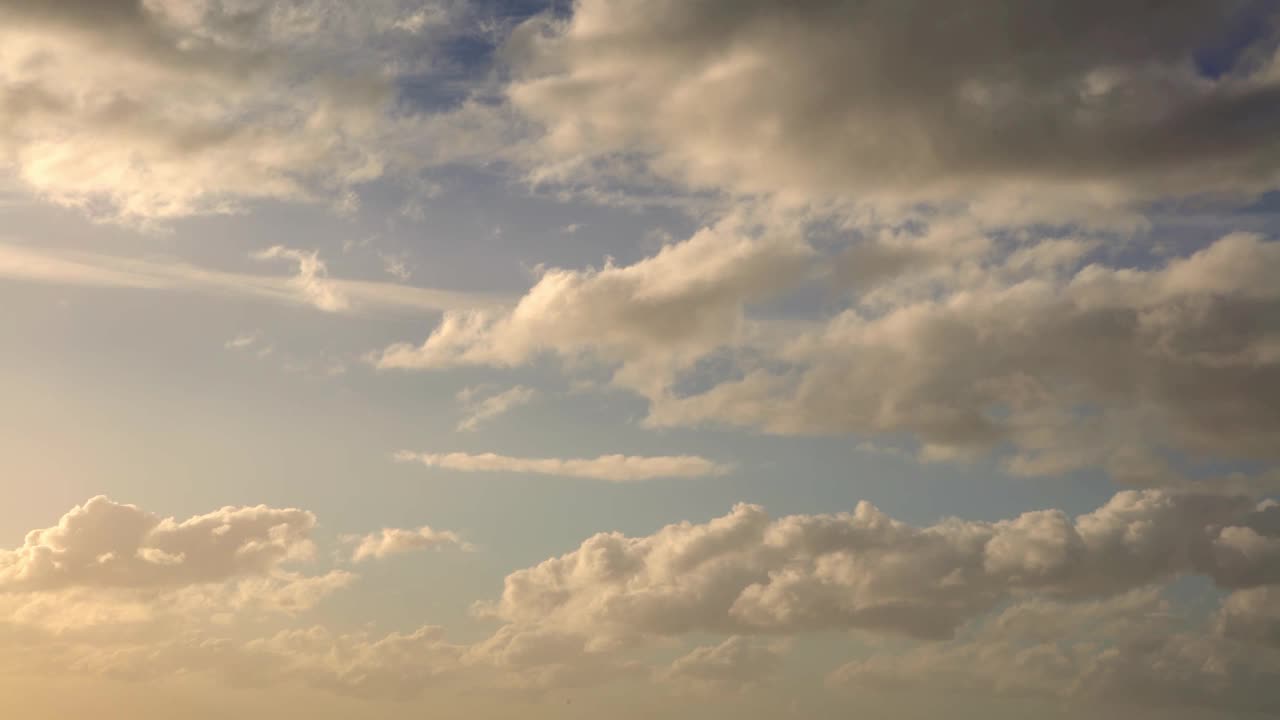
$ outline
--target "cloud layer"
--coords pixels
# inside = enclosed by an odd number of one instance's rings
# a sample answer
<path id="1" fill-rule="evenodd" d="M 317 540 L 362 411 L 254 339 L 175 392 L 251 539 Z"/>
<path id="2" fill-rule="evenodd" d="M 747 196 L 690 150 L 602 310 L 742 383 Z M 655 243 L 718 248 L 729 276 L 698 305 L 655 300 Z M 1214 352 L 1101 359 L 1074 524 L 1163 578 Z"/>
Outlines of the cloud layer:
<path id="1" fill-rule="evenodd" d="M 1012 0 L 952 8 L 925 2 L 810 2 L 801 7 L 778 0 L 679 2 L 584 0 L 566 17 L 541 16 L 517 30 L 507 48 L 515 79 L 508 92 L 513 104 L 543 124 L 556 166 L 612 153 L 646 156 L 658 173 L 693 186 L 782 195 L 800 200 L 849 199 L 908 202 L 1034 191 L 1042 204 L 1056 191 L 1101 205 L 1165 193 L 1255 192 L 1275 186 L 1278 158 L 1275 137 L 1257 120 L 1280 112 L 1280 93 L 1266 13 L 1243 2 L 1188 2 L 1155 11 L 1146 7 L 1058 1 L 1029 5 Z M 1205 52 L 1241 40 L 1240 24 L 1262 25 L 1252 42 L 1207 68 Z"/>
<path id="2" fill-rule="evenodd" d="M 728 466 L 699 456 L 629 456 L 617 454 L 605 455 L 594 458 L 529 458 L 505 456 L 492 453 L 471 454 L 458 452 L 446 453 L 420 453 L 400 451 L 394 457 L 401 462 L 417 462 L 426 466 L 464 472 L 501 472 L 537 474 L 598 480 L 614 483 L 622 483 L 664 478 L 688 479 L 724 475 L 732 469 Z"/>

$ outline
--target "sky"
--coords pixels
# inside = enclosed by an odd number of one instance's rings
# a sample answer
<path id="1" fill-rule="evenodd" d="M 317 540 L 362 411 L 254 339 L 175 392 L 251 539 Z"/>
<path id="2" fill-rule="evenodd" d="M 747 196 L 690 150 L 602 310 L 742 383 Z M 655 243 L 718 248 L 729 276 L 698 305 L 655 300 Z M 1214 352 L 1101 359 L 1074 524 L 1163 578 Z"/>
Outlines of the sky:
<path id="1" fill-rule="evenodd" d="M 0 703 L 0 716 L 29 719 L 294 718 L 980 718 L 1244 720 L 1280 714 L 1280 6 L 1272 0 L 1093 1 L 474 0 L 0 0 Z"/>

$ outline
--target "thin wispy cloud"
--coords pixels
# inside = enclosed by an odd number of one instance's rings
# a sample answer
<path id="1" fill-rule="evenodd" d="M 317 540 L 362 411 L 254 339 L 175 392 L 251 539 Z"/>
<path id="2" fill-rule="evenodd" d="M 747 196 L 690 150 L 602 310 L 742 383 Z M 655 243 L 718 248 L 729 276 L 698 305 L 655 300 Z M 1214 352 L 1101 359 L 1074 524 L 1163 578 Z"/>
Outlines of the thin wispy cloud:
<path id="1" fill-rule="evenodd" d="M 506 390 L 486 395 L 479 388 L 466 388 L 458 393 L 457 399 L 462 406 L 465 417 L 459 422 L 457 429 L 461 431 L 474 431 L 486 422 L 505 414 L 517 407 L 530 403 L 536 396 L 536 391 L 528 386 L 517 385 Z"/>
<path id="2" fill-rule="evenodd" d="M 59 285 L 146 290 L 177 291 L 252 298 L 288 305 L 309 306 L 331 312 L 357 313 L 370 310 L 409 312 L 502 306 L 504 298 L 492 295 L 441 290 L 390 283 L 334 278 L 321 273 L 321 265 L 307 253 L 275 247 L 263 252 L 264 259 L 282 258 L 298 263 L 297 275 L 275 275 L 238 273 L 207 269 L 176 260 L 130 258 L 103 254 L 42 248 L 0 243 L 0 277 L 20 281 Z"/>
<path id="3" fill-rule="evenodd" d="M 593 458 L 534 458 L 506 456 L 493 453 L 423 453 L 402 450 L 394 455 L 396 462 L 419 463 L 428 467 L 464 472 L 520 473 L 589 479 L 613 483 L 624 483 L 658 479 L 692 479 L 727 475 L 732 470 L 732 466 L 693 455 L 665 456 L 630 456 L 618 454 L 604 455 Z"/>

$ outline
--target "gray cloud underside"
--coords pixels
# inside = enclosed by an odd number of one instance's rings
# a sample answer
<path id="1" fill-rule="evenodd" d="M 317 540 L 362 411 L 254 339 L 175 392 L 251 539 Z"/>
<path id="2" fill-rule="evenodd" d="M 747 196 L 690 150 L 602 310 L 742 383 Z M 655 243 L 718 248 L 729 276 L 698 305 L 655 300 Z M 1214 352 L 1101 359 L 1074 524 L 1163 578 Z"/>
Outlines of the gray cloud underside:
<path id="1" fill-rule="evenodd" d="M 567 19 L 537 18 L 515 32 L 506 50 L 516 78 L 508 92 L 514 105 L 544 124 L 552 154 L 560 158 L 631 152 L 647 155 L 658 172 L 695 186 L 784 195 L 798 199 L 973 199 L 987 191 L 1022 193 L 1014 184 L 1068 192 L 1103 203 L 1170 193 L 1256 192 L 1276 186 L 1280 144 L 1271 128 L 1280 113 L 1280 75 L 1273 54 L 1276 29 L 1273 13 L 1241 20 L 1239 14 L 1249 3 L 1199 0 L 1154 8 L 1140 3 L 987 1 L 961 4 L 886 1 L 789 3 L 778 0 L 667 2 L 584 0 Z M 1197 71 L 1195 54 L 1238 37 L 1241 22 L 1255 22 L 1261 30 L 1220 78 Z"/>

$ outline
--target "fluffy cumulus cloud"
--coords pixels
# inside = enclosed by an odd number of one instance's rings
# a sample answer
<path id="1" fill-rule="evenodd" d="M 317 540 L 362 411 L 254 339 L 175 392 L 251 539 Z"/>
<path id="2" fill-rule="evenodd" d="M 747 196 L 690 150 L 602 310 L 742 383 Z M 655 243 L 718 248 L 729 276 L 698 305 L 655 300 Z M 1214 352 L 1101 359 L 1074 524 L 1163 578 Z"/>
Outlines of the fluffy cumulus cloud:
<path id="1" fill-rule="evenodd" d="M 703 631 L 750 634 L 857 628 L 934 639 L 950 637 L 960 626 L 1015 598 L 1033 594 L 1062 598 L 1114 595 L 1186 574 L 1205 575 L 1224 588 L 1250 589 L 1280 583 L 1273 554 L 1277 539 L 1274 508 L 1242 497 L 1150 490 L 1122 492 L 1097 510 L 1073 519 L 1058 511 L 1034 511 L 1000 522 L 949 521 L 918 529 L 892 519 L 864 501 L 853 513 L 769 518 L 761 507 L 741 504 L 729 514 L 706 523 L 670 525 L 648 537 L 629 538 L 615 532 L 593 536 L 575 551 L 508 576 L 501 599 L 488 611 L 511 622 L 550 625 L 600 637 L 663 636 Z"/>
<path id="2" fill-rule="evenodd" d="M 385 558 L 393 555 L 420 550 L 473 549 L 458 534 L 451 531 L 437 530 L 427 526 L 414 529 L 386 528 L 379 532 L 366 535 L 349 537 L 348 540 L 356 545 L 351 555 L 354 562 Z"/>
<path id="3" fill-rule="evenodd" d="M 1108 703 L 1191 704 L 1214 708 L 1273 710 L 1280 706 L 1274 683 L 1280 668 L 1275 629 L 1280 506 L 1239 496 L 1151 490 L 1123 492 L 1092 512 L 1071 519 L 1058 511 L 1037 511 L 993 523 L 950 519 L 922 529 L 894 520 L 864 502 L 853 513 L 769 518 L 761 508 L 743 505 L 708 523 L 670 525 L 647 537 L 598 534 L 570 553 L 509 574 L 499 600 L 476 608 L 481 616 L 501 622 L 493 634 L 470 643 L 451 642 L 439 626 L 383 634 L 338 632 L 321 626 L 289 628 L 246 639 L 224 629 L 235 612 L 304 609 L 350 579 L 342 575 L 302 576 L 279 566 L 311 552 L 305 534 L 315 521 L 308 512 L 232 507 L 177 523 L 99 498 L 70 512 L 57 527 L 32 532 L 22 548 L 6 552 L 0 602 L 8 618 L 0 633 L 13 642 L 0 661 L 28 672 L 89 673 L 149 681 L 195 672 L 232 684 L 298 684 L 356 697 L 408 700 L 434 688 L 537 691 L 628 680 L 657 682 L 675 693 L 720 697 L 769 683 L 782 667 L 793 634 L 842 628 L 909 639 L 907 645 L 846 664 L 828 677 L 830 687 L 909 687 L 928 676 L 931 687 L 964 692 L 1027 694 Z M 1181 617 L 1159 589 L 1175 577 L 1195 574 L 1228 592 L 1215 616 L 1199 626 Z M 357 560 L 461 542 L 451 534 L 425 529 L 385 531 L 358 539 Z M 690 649 L 663 667 L 639 660 L 647 646 L 705 635 L 722 634 L 723 640 Z M 173 611 L 167 624 L 136 632 L 159 604 Z M 214 597 L 223 621 L 192 626 Z M 104 602 L 104 591 L 161 589 Z M 284 579 L 291 590 L 264 592 L 267 583 Z"/>
<path id="4" fill-rule="evenodd" d="M 1273 52 L 1274 28 L 1264 3 L 1196 1 L 1158 8 L 1065 0 L 1030 4 L 1009 0 L 942 6 L 926 2 L 784 2 L 583 0 L 566 16 L 543 16 L 524 25 L 509 40 L 508 54 L 516 77 L 508 92 L 513 104 L 544 125 L 553 159 L 546 173 L 607 154 L 644 156 L 659 173 L 691 185 L 794 197 L 911 200 L 972 199 L 976 192 L 1012 193 L 1019 184 L 1105 203 L 1162 193 L 1253 192 L 1275 186 L 1280 158 L 1267 122 L 1280 111 L 1280 80 Z M 1260 28 L 1243 42 L 1245 24 Z"/>
<path id="5" fill-rule="evenodd" d="M 0 607 L 6 611 L 5 631 L 23 627 L 38 632 L 101 632 L 131 628 L 149 630 L 192 622 L 216 622 L 239 615 L 278 614 L 290 615 L 310 608 L 355 578 L 341 569 L 311 576 L 292 567 L 310 561 L 316 553 L 311 536 L 317 520 L 309 511 L 264 507 L 228 507 L 181 521 L 157 516 L 136 507 L 98 496 L 66 513 L 56 526 L 31 531 L 20 548 L 0 551 Z"/>
<path id="6" fill-rule="evenodd" d="M 30 532 L 21 548 L 0 552 L 0 592 L 59 589 L 69 587 L 116 587 L 129 588 L 177 586 L 220 581 L 244 575 L 262 575 L 287 561 L 306 559 L 315 552 L 310 536 L 316 522 L 313 514 L 302 510 L 261 507 L 223 509 L 182 521 L 158 517 L 131 505 L 117 503 L 101 495 L 66 513 L 56 526 Z"/>
<path id="7" fill-rule="evenodd" d="M 419 346 L 401 344 L 386 348 L 376 360 L 383 369 L 436 369 L 468 365 L 515 366 L 544 353 L 553 353 L 570 360 L 589 355 L 619 366 L 618 382 L 644 388 L 720 346 L 738 344 L 752 331 L 744 313 L 749 303 L 765 300 L 795 282 L 808 268 L 812 250 L 793 232 L 762 232 L 736 216 L 705 228 L 686 241 L 669 245 L 653 256 L 623 267 L 610 263 L 599 269 L 575 270 L 551 269 L 508 311 L 446 313 L 436 330 Z"/>
<path id="8" fill-rule="evenodd" d="M 448 453 L 420 453 L 401 451 L 394 456 L 399 462 L 415 462 L 431 467 L 466 472 L 499 472 L 550 475 L 597 480 L 614 483 L 622 483 L 664 478 L 680 478 L 687 479 L 725 475 L 730 471 L 730 466 L 698 456 L 650 456 L 604 455 L 594 458 L 530 458 L 506 456 L 492 453 L 471 454 L 458 452 Z"/>

